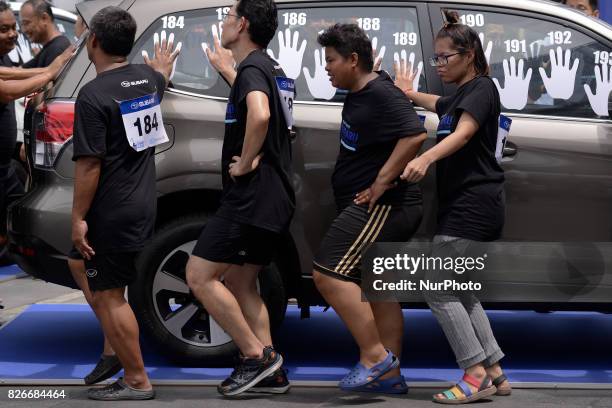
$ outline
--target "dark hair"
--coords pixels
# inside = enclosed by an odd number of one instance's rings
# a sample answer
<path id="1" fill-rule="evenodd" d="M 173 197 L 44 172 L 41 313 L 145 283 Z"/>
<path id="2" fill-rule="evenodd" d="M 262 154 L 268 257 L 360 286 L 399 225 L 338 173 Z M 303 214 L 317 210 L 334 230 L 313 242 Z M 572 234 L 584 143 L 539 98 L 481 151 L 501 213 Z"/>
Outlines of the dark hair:
<path id="1" fill-rule="evenodd" d="M 0 13 L 9 10 L 12 12 L 12 10 L 8 4 L 2 0 L 0 0 Z"/>
<path id="2" fill-rule="evenodd" d="M 459 15 L 456 11 L 443 10 L 443 15 L 445 23 L 436 36 L 436 40 L 446 38 L 450 38 L 455 48 L 459 51 L 473 51 L 474 55 L 474 60 L 473 62 L 475 70 L 478 75 L 488 75 L 489 71 L 489 67 L 486 58 L 481 41 L 477 33 L 467 25 L 459 24 Z"/>
<path id="3" fill-rule="evenodd" d="M 589 3 L 591 7 L 594 11 L 599 9 L 598 4 L 599 6 L 599 1 L 597 0 L 589 0 Z M 567 4 L 567 0 L 563 0 L 562 2 L 563 4 Z"/>
<path id="4" fill-rule="evenodd" d="M 137 27 L 136 22 L 130 13 L 118 7 L 110 6 L 102 9 L 93 16 L 89 25 L 90 32 L 94 34 L 104 52 L 110 55 L 117 56 L 126 56 L 130 54 L 133 46 Z"/>
<path id="5" fill-rule="evenodd" d="M 343 24 L 337 23 L 330 27 L 318 36 L 318 43 L 324 47 L 332 47 L 341 55 L 345 58 L 350 57 L 352 53 L 358 54 L 358 63 L 364 71 L 371 72 L 373 68 L 373 64 L 372 45 L 370 40 L 363 30 L 355 24 Z"/>
<path id="6" fill-rule="evenodd" d="M 51 4 L 45 0 L 26 0 L 21 6 L 29 5 L 33 8 L 34 12 L 38 17 L 42 17 L 43 14 L 46 14 L 50 17 L 51 21 L 54 21 L 54 16 Z"/>
<path id="7" fill-rule="evenodd" d="M 245 17 L 249 22 L 248 34 L 251 40 L 258 45 L 265 48 L 273 38 L 278 27 L 278 16 L 276 4 L 273 0 L 238 0 L 236 8 L 237 14 L 241 17 Z"/>

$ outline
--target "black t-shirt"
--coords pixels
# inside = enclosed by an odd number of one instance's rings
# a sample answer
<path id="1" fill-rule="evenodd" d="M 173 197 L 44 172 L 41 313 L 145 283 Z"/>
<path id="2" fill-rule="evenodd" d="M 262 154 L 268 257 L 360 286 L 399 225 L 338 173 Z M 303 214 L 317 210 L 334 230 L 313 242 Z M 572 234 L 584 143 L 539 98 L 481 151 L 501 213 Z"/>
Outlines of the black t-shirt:
<path id="1" fill-rule="evenodd" d="M 401 90 L 396 87 L 386 71 L 380 71 L 377 78 L 373 79 L 362 90 L 348 93 L 344 103 L 340 133 L 340 149 L 332 178 L 332 183 L 337 206 L 340 209 L 351 203 L 356 194 L 371 186 L 381 169 L 389 158 L 399 139 L 410 136 L 415 136 L 426 132 L 411 103 Z M 397 187 L 386 192 L 381 198 L 381 202 L 403 200 L 407 192 L 413 192 L 416 200 L 421 201 L 420 190 L 416 184 L 399 181 Z"/>
<path id="2" fill-rule="evenodd" d="M 17 130 L 14 101 L 12 101 L 5 104 L 0 102 L 0 165 L 9 165 L 15 148 Z M 0 56 L 0 66 L 12 67 L 12 63 L 8 55 Z"/>
<path id="3" fill-rule="evenodd" d="M 263 51 L 257 50 L 250 53 L 239 65 L 236 78 L 231 89 L 226 114 L 226 124 L 222 155 L 222 169 L 223 193 L 220 207 L 216 215 L 229 219 L 275 232 L 282 232 L 288 227 L 295 208 L 295 196 L 291 181 L 291 147 L 288 128 L 282 109 L 280 97 L 276 83 L 276 77 L 286 77 L 281 67 Z M 261 150 L 263 154 L 260 164 L 255 170 L 233 180 L 229 174 L 229 165 L 233 156 L 241 156 L 246 130 L 247 108 L 246 97 L 252 91 L 260 91 L 265 93 L 269 100 L 270 117 L 267 134 Z"/>
<path id="4" fill-rule="evenodd" d="M 73 160 L 88 156 L 101 158 L 101 174 L 94 198 L 86 217 L 89 229 L 88 238 L 97 253 L 126 252 L 140 250 L 153 233 L 156 210 L 156 185 L 154 149 L 150 148 L 139 152 L 133 149 L 128 142 L 120 109 L 118 103 L 156 93 L 161 101 L 166 86 L 164 76 L 145 65 L 135 65 L 129 64 L 100 74 L 80 90 L 76 102 L 74 130 L 74 151 Z"/>
<path id="5" fill-rule="evenodd" d="M 482 76 L 474 79 L 458 88 L 456 94 L 439 98 L 436 104 L 436 111 L 440 119 L 437 134 L 438 143 L 454 131 L 463 112 L 469 112 L 479 124 L 479 128 L 466 145 L 453 154 L 437 162 L 436 172 L 439 204 L 437 234 L 454 236 L 479 241 L 488 241 L 498 239 L 503 227 L 505 215 L 505 207 L 503 190 L 504 178 L 503 170 L 495 157 L 498 136 L 500 108 L 500 98 L 496 87 L 490 77 Z"/>
<path id="6" fill-rule="evenodd" d="M 40 52 L 32 59 L 23 65 L 23 68 L 44 68 L 50 65 L 56 57 L 63 53 L 71 44 L 70 40 L 65 36 L 61 35 L 56 37 L 43 46 Z"/>

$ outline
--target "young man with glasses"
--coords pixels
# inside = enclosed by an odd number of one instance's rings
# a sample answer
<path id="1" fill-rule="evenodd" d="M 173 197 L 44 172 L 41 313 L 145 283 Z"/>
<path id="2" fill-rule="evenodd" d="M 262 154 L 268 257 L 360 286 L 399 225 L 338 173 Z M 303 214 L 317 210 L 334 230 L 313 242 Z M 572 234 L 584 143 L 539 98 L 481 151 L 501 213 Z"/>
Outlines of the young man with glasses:
<path id="1" fill-rule="evenodd" d="M 235 395 L 248 390 L 259 391 L 284 392 L 290 387 L 284 374 L 280 369 L 283 359 L 272 347 L 268 311 L 257 291 L 257 278 L 260 270 L 274 259 L 275 252 L 288 228 L 294 211 L 295 199 L 290 176 L 291 166 L 291 153 L 289 129 L 292 125 L 293 80 L 286 77 L 279 64 L 268 56 L 265 51 L 278 26 L 276 4 L 271 0 L 240 0 L 225 14 L 221 44 L 232 52 L 223 49 L 215 38 L 215 51 L 206 50 L 208 58 L 231 86 L 225 121 L 226 126 L 221 160 L 223 188 L 221 204 L 215 215 L 209 219 L 194 249 L 187 266 L 187 281 L 194 294 L 210 314 L 232 338 L 241 352 L 239 363 L 230 376 L 217 387 L 222 395 Z M 234 72 L 231 55 L 239 66 Z"/>

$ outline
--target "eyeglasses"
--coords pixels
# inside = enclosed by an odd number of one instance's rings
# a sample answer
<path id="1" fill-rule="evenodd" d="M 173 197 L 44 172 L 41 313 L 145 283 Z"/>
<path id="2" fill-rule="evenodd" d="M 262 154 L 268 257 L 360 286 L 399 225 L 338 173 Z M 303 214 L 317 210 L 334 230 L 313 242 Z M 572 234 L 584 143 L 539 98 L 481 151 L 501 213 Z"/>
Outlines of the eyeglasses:
<path id="1" fill-rule="evenodd" d="M 441 55 L 433 55 L 435 56 L 429 59 L 430 65 L 434 67 L 445 66 L 449 64 L 448 58 L 452 56 L 462 54 L 466 52 L 467 51 L 462 51 L 451 54 Z"/>
<path id="2" fill-rule="evenodd" d="M 223 16 L 222 20 L 225 21 L 226 21 L 229 16 L 234 16 L 232 17 L 240 18 L 240 16 L 235 14 L 227 13 L 223 13 L 223 15 L 221 16 Z"/>

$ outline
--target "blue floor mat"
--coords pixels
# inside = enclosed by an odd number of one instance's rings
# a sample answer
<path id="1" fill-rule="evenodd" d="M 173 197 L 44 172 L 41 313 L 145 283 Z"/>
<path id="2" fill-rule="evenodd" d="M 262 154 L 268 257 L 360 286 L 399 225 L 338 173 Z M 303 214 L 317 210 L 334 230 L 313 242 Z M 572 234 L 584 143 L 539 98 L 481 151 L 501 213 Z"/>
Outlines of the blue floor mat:
<path id="1" fill-rule="evenodd" d="M 527 312 L 492 311 L 488 313 L 500 345 L 507 355 L 503 362 L 505 370 L 512 381 L 526 382 L 573 383 L 612 383 L 612 357 L 609 351 L 609 342 L 612 337 L 612 316 L 594 313 L 561 312 L 546 314 Z M 95 317 L 87 305 L 37 304 L 30 307 L 0 331 L 0 379 L 38 380 L 79 380 L 92 369 L 101 351 L 101 332 Z M 277 348 L 283 353 L 291 380 L 338 381 L 355 363 L 358 355 L 356 346 L 346 329 L 332 310 L 326 312 L 314 307 L 311 319 L 301 320 L 298 308 L 290 306 L 284 323 L 276 337 Z M 403 373 L 410 382 L 429 381 L 452 381 L 460 379 L 461 373 L 456 367 L 453 356 L 440 328 L 428 310 L 408 310 L 404 312 L 405 326 L 404 353 L 402 360 Z M 220 380 L 232 370 L 224 368 L 194 368 L 178 367 L 167 361 L 145 342 L 143 348 L 145 363 L 152 380 Z"/>
<path id="2" fill-rule="evenodd" d="M 0 279 L 18 275 L 23 274 L 23 271 L 16 265 L 9 265 L 11 266 L 6 266 L 0 267 Z"/>

